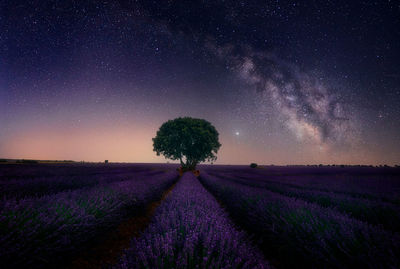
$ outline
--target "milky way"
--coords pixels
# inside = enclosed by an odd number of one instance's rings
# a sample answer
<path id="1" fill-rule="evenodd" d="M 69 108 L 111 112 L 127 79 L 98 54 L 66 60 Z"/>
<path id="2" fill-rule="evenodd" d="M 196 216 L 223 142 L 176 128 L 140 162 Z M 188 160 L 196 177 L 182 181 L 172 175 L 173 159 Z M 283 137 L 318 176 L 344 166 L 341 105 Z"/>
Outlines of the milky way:
<path id="1" fill-rule="evenodd" d="M 266 92 L 268 93 L 261 98 L 271 98 L 274 105 L 281 115 L 286 125 L 296 136 L 299 140 L 304 141 L 309 140 L 323 149 L 331 146 L 348 145 L 355 142 L 355 130 L 351 127 L 355 127 L 356 115 L 349 115 L 340 99 L 340 96 L 337 95 L 316 77 L 301 71 L 295 65 L 286 63 L 281 60 L 272 54 L 256 52 L 248 47 L 246 49 L 236 48 L 233 46 L 218 48 L 208 42 L 208 47 L 220 58 L 228 62 L 238 75 L 255 88 L 259 93 Z"/>

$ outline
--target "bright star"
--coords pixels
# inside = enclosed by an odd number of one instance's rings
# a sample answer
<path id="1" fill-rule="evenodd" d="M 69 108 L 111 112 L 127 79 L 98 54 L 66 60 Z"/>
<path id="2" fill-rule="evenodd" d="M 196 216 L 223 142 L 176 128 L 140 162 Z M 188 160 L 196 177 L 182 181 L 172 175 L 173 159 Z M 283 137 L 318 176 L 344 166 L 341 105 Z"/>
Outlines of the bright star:
<path id="1" fill-rule="evenodd" d="M 237 130 L 235 133 L 238 137 L 239 133 Z"/>

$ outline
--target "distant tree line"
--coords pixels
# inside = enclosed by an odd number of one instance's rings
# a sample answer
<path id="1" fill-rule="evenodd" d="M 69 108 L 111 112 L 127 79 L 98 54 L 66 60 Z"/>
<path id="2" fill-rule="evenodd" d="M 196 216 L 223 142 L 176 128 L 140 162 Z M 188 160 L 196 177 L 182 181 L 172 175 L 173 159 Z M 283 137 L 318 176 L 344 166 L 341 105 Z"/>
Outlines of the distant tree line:
<path id="1" fill-rule="evenodd" d="M 37 160 L 27 160 L 23 159 L 21 160 L 17 160 L 16 163 L 20 163 L 31 164 L 36 164 L 40 162 Z"/>
<path id="2" fill-rule="evenodd" d="M 0 163 L 17 163 L 30 164 L 47 163 L 72 163 L 76 161 L 68 160 L 42 160 L 24 159 L 8 159 L 0 158 Z"/>

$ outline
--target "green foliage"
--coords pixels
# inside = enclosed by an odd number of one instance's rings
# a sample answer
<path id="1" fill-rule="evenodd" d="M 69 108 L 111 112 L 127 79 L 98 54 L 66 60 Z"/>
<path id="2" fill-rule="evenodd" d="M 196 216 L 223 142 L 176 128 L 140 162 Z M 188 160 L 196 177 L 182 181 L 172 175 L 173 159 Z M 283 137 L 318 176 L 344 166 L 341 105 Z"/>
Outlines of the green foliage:
<path id="1" fill-rule="evenodd" d="M 7 162 L 7 160 L 5 159 L 0 159 L 0 162 Z"/>
<path id="2" fill-rule="evenodd" d="M 250 166 L 252 168 L 256 168 L 258 166 L 257 163 L 251 163 Z"/>
<path id="3" fill-rule="evenodd" d="M 158 155 L 162 154 L 167 158 L 174 160 L 180 160 L 181 165 L 184 170 L 194 170 L 196 166 L 199 162 L 210 161 L 214 161 L 217 159 L 216 155 L 221 145 L 218 139 L 219 134 L 213 125 L 209 122 L 203 119 L 199 119 L 188 117 L 180 117 L 173 120 L 170 120 L 164 123 L 157 132 L 156 137 L 152 139 L 153 141 L 153 149 Z"/>

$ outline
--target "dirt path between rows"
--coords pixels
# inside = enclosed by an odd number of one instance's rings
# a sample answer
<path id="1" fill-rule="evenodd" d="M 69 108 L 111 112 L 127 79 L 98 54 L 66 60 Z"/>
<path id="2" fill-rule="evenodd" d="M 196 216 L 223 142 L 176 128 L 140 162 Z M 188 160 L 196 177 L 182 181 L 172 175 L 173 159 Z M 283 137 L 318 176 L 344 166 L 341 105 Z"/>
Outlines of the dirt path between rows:
<path id="1" fill-rule="evenodd" d="M 175 186 L 179 180 L 178 180 L 162 194 L 161 199 L 153 202 L 148 205 L 144 214 L 130 218 L 124 221 L 109 234 L 105 236 L 105 240 L 101 244 L 94 247 L 93 248 L 83 252 L 70 263 L 66 268 L 88 268 L 92 269 L 103 268 L 107 266 L 116 264 L 123 253 L 123 251 L 129 247 L 130 242 L 133 237 L 138 237 L 143 230 L 148 226 L 155 211 L 155 210 L 169 194 Z"/>

